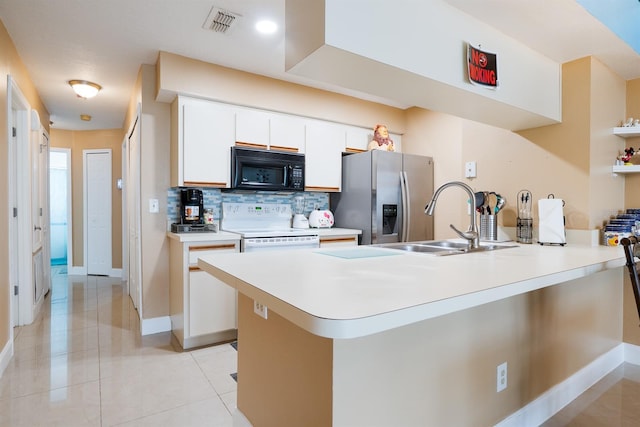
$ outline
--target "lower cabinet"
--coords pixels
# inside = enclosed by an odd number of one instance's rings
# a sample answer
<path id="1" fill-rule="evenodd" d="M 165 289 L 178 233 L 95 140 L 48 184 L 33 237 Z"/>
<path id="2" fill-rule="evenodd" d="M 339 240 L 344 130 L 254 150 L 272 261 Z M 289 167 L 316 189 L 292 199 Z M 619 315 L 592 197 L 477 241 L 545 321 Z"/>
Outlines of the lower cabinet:
<path id="1" fill-rule="evenodd" d="M 239 252 L 239 241 L 180 242 L 175 240 L 171 240 L 171 269 L 170 304 L 172 331 L 182 347 L 185 349 L 232 340 L 237 337 L 237 291 L 200 269 L 197 265 L 198 257 L 205 255 L 212 255 L 231 252 Z"/>

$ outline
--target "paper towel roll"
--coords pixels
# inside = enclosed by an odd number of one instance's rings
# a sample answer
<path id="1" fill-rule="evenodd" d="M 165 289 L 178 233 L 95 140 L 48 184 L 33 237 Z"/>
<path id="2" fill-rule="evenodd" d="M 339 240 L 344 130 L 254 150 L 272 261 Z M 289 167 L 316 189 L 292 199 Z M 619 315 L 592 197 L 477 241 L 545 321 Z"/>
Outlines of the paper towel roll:
<path id="1" fill-rule="evenodd" d="M 546 243 L 553 244 L 566 244 L 566 238 L 564 224 L 563 204 L 564 203 L 562 199 L 549 199 L 542 199 L 538 201 L 539 221 L 539 225 L 538 242 L 542 244 Z"/>

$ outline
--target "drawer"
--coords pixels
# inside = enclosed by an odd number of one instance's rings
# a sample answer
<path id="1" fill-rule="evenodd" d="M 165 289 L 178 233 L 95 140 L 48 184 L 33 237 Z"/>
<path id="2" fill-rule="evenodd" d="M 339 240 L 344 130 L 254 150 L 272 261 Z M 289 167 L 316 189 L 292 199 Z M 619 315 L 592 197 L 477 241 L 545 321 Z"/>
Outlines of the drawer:
<path id="1" fill-rule="evenodd" d="M 198 258 L 205 255 L 211 255 L 215 254 L 228 253 L 239 252 L 239 246 L 234 243 L 227 243 L 223 244 L 218 244 L 198 246 L 189 246 L 189 266 L 196 266 Z"/>

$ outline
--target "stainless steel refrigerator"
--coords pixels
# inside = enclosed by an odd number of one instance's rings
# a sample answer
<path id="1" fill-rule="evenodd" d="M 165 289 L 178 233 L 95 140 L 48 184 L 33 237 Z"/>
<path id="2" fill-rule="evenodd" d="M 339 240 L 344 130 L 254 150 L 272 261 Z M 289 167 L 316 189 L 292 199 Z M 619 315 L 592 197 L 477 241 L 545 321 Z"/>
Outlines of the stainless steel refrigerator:
<path id="1" fill-rule="evenodd" d="M 334 214 L 336 227 L 361 229 L 360 244 L 372 244 L 433 239 L 433 218 L 424 214 L 425 206 L 433 194 L 433 159 L 429 157 L 377 150 L 367 152 L 344 155 L 342 159 L 342 191 L 330 195 L 330 207 Z"/>

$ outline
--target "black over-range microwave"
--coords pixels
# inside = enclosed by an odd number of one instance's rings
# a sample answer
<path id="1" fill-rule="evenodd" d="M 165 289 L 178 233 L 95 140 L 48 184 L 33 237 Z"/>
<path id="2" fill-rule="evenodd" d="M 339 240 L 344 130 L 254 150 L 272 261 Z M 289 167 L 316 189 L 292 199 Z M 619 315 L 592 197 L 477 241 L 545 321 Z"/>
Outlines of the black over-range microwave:
<path id="1" fill-rule="evenodd" d="M 231 188 L 236 189 L 268 191 L 304 191 L 305 159 L 304 154 L 238 147 L 231 147 Z"/>

